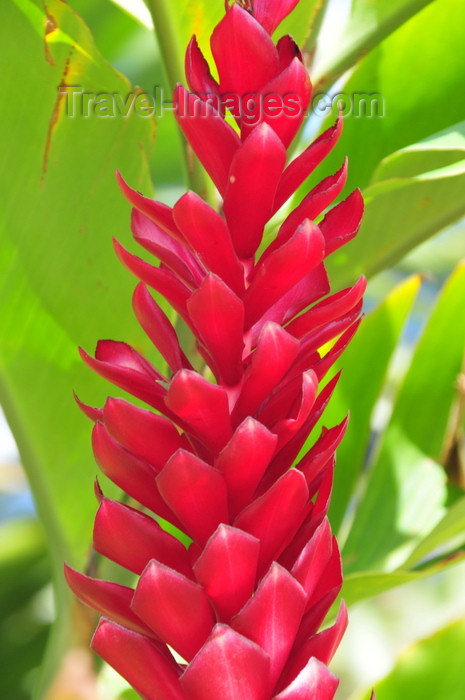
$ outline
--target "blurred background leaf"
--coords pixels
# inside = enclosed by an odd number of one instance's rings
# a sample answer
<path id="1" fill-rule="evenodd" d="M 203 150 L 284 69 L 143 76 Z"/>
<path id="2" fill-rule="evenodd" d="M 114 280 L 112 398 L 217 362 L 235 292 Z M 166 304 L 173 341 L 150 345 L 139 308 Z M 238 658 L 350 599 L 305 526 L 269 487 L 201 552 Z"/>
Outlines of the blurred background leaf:
<path id="1" fill-rule="evenodd" d="M 0 23 L 10 29 L 4 37 L 1 60 L 4 86 L 12 102 L 2 102 L 2 126 L 11 138 L 4 145 L 0 177 L 2 197 L 0 228 L 2 234 L 0 288 L 0 398 L 20 450 L 53 559 L 59 622 L 49 653 L 51 674 L 68 634 L 70 596 L 63 582 L 62 565 L 64 559 L 82 567 L 88 556 L 95 502 L 91 492 L 95 471 L 88 439 L 88 426 L 71 399 L 73 388 L 91 401 L 103 400 L 103 386 L 82 367 L 76 348 L 79 343 L 92 350 L 100 336 L 123 338 L 146 350 L 148 345 L 129 311 L 132 281 L 117 262 L 110 245 L 112 234 L 129 241 L 128 221 L 129 208 L 119 194 L 113 174 L 118 166 L 135 185 L 148 186 L 147 156 L 153 143 L 154 123 L 146 119 L 99 119 L 66 117 L 66 97 L 56 91 L 62 82 L 96 93 L 117 91 L 124 95 L 132 89 L 129 82 L 102 59 L 85 24 L 65 3 L 51 1 L 45 6 L 32 0 L 18 0 L 0 5 Z"/>
<path id="2" fill-rule="evenodd" d="M 314 80 L 319 87 L 328 86 L 346 70 L 352 66 L 369 51 L 432 1 L 433 0 L 393 0 L 388 3 L 382 0 L 353 0 L 346 22 L 337 27 L 338 40 L 334 48 L 330 51 L 326 51 L 324 57 L 313 67 Z"/>
<path id="3" fill-rule="evenodd" d="M 334 152 L 325 162 L 325 170 L 335 171 L 346 154 L 350 158 L 348 188 L 365 187 L 371 182 L 374 173 L 382 159 L 400 149 L 446 129 L 463 120 L 464 113 L 463 96 L 459 88 L 465 67 L 465 55 L 461 49 L 465 36 L 465 7 L 461 0 L 436 0 L 425 7 L 370 51 L 361 57 L 350 76 L 337 90 L 351 96 L 357 93 L 378 93 L 382 96 L 383 117 L 353 115 L 345 120 L 344 132 Z M 335 49 L 326 43 L 322 48 L 327 54 Z M 331 79 L 321 90 L 327 90 L 334 84 Z M 373 4 L 364 0 L 363 4 L 367 8 Z M 318 82 L 318 74 L 313 73 L 313 80 Z"/>
<path id="4" fill-rule="evenodd" d="M 47 554 L 47 545 L 40 526 L 36 520 L 11 520 L 0 525 L 0 609 L 2 613 L 0 623 L 0 666 L 2 670 L 0 677 L 0 696 L 6 700 L 27 700 L 30 696 L 34 680 L 31 670 L 39 665 L 43 657 L 50 623 L 44 610 L 43 600 L 44 590 L 50 579 L 50 564 Z"/>
<path id="5" fill-rule="evenodd" d="M 440 630 L 429 638 L 422 641 L 405 650 L 401 655 L 393 672 L 377 685 L 377 693 L 384 700 L 397 700 L 401 698 L 428 698 L 428 700 L 461 700 L 463 696 L 463 650 L 465 646 L 465 621 L 461 619 Z M 363 695 L 358 695 L 352 700 L 368 700 L 370 691 Z"/>
<path id="6" fill-rule="evenodd" d="M 410 250 L 463 216 L 465 212 L 465 198 L 459 194 L 465 190 L 465 149 L 464 126 L 462 122 L 441 133 L 392 154 L 381 161 L 374 173 L 372 183 L 364 190 L 365 206 L 365 215 L 360 231 L 355 240 L 332 256 L 329 267 L 332 279 L 338 288 L 349 284 L 354 273 L 363 273 L 370 277 L 396 262 Z"/>
<path id="7" fill-rule="evenodd" d="M 414 353 L 410 366 L 393 402 L 391 418 L 381 438 L 373 447 L 373 462 L 368 463 L 363 495 L 359 500 L 351 528 L 343 549 L 347 571 L 385 563 L 390 568 L 398 568 L 419 540 L 436 526 L 445 514 L 449 494 L 446 485 L 446 471 L 436 464 L 442 458 L 452 406 L 458 397 L 457 381 L 463 366 L 465 343 L 465 324 L 456 321 L 462 316 L 465 296 L 465 264 L 460 264 L 446 284 Z M 357 403 L 353 402 L 355 412 Z"/>

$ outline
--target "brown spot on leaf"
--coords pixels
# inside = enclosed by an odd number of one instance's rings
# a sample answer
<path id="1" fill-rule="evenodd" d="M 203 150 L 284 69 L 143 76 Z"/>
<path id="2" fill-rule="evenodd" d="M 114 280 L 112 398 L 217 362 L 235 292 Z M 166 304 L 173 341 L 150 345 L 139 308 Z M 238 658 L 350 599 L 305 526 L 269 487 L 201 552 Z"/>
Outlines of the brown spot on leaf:
<path id="1" fill-rule="evenodd" d="M 45 144 L 42 165 L 42 173 L 40 182 L 40 186 L 43 186 L 48 166 L 50 149 L 53 132 L 54 129 L 59 120 L 60 114 L 60 109 L 63 99 L 67 96 L 65 91 L 58 89 L 66 86 L 66 78 L 69 72 L 70 66 L 70 62 L 73 49 L 72 49 L 66 61 L 63 72 L 59 88 L 57 88 L 57 95 L 49 123 Z"/>
<path id="2" fill-rule="evenodd" d="M 465 365 L 463 370 L 458 376 L 456 382 L 457 395 L 453 404 L 444 446 L 441 461 L 445 468 L 449 482 L 465 490 L 465 438 L 463 430 L 463 421 L 465 414 Z"/>
<path id="3" fill-rule="evenodd" d="M 46 14 L 45 24 L 44 31 L 44 47 L 45 57 L 47 61 L 51 66 L 55 66 L 55 63 L 51 54 L 49 47 L 50 36 L 58 29 L 56 22 L 53 16 L 49 13 L 48 9 L 44 3 L 44 10 Z"/>

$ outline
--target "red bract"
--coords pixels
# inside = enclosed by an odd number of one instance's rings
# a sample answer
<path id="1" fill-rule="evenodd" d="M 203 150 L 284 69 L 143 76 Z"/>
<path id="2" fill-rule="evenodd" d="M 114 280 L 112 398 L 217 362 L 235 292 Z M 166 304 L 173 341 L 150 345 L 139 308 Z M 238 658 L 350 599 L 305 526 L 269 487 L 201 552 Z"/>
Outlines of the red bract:
<path id="1" fill-rule="evenodd" d="M 102 410 L 81 406 L 94 423 L 93 448 L 101 471 L 135 501 L 133 508 L 105 498 L 97 485 L 99 505 L 94 531 L 94 549 L 138 576 L 134 588 L 95 580 L 66 568 L 67 581 L 81 599 L 103 613 L 92 647 L 149 700 L 332 700 L 338 681 L 327 668 L 348 623 L 344 604 L 332 626 L 319 630 L 342 585 L 340 553 L 327 519 L 336 449 L 344 434 L 346 422 L 324 431 L 299 461 L 299 453 L 322 414 L 338 378 L 324 378 L 350 340 L 358 324 L 365 281 L 330 296 L 323 258 L 356 235 L 364 206 L 358 191 L 324 214 L 345 184 L 346 166 L 314 187 L 294 210 L 287 213 L 274 240 L 263 246 L 264 227 L 338 141 L 341 119 L 288 165 L 285 151 L 301 124 L 310 100 L 310 83 L 298 49 L 289 36 L 274 44 L 269 35 L 296 4 L 296 0 L 257 1 L 229 6 L 210 41 L 220 80 L 216 83 L 194 37 L 187 50 L 186 77 L 195 94 L 176 88 L 178 124 L 214 182 L 223 201 L 219 212 L 190 191 L 171 208 L 142 196 L 120 180 L 122 191 L 133 206 L 132 228 L 136 241 L 161 261 L 157 268 L 116 245 L 120 260 L 141 280 L 132 299 L 136 316 L 173 374 L 165 377 L 127 343 L 101 340 L 94 358 L 81 353 L 92 369 L 149 405 L 150 409 L 137 408 L 121 399 L 108 399 Z M 195 337 L 205 367 L 198 373 L 182 349 L 175 330 L 147 287 L 166 297 Z M 163 518 L 185 534 L 188 548 L 167 531 Z M 225 116 L 229 106 L 238 125 L 234 128 Z M 248 100 L 261 107 L 252 120 Z"/>

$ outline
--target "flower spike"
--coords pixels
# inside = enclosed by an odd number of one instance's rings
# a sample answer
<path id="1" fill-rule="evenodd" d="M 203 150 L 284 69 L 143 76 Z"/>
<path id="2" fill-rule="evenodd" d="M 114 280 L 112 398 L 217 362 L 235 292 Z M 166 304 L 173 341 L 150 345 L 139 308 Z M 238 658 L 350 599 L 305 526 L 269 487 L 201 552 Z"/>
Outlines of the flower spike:
<path id="1" fill-rule="evenodd" d="M 364 206 L 358 190 L 334 206 L 346 182 L 347 164 L 312 189 L 295 208 L 290 208 L 273 241 L 264 233 L 270 221 L 332 149 L 341 134 L 342 117 L 290 163 L 287 151 L 303 120 L 310 101 L 311 84 L 299 50 L 290 36 L 275 43 L 271 35 L 299 0 L 245 0 L 226 4 L 226 14 L 212 33 L 211 46 L 217 72 L 211 70 L 194 37 L 187 48 L 185 66 L 190 90 L 178 85 L 175 92 L 176 117 L 181 130 L 218 190 L 221 202 L 217 210 L 192 191 L 185 193 L 171 208 L 133 191 L 118 174 L 120 189 L 133 207 L 131 222 L 135 241 L 157 260 L 152 264 L 114 243 L 121 262 L 139 279 L 132 302 L 137 320 L 166 363 L 166 377 L 127 343 L 107 340 L 98 343 L 95 358 L 82 351 L 82 357 L 91 369 L 147 405 L 136 407 L 123 398 L 109 398 L 102 410 L 78 404 L 94 422 L 92 444 L 99 469 L 132 500 L 124 505 L 106 497 L 97 484 L 98 509 L 94 529 L 94 549 L 134 574 L 134 587 L 93 579 L 66 568 L 67 582 L 80 599 L 103 614 L 91 646 L 148 700 L 333 700 L 339 681 L 327 668 L 347 625 L 347 612 L 343 602 L 334 625 L 319 631 L 342 586 L 341 556 L 327 517 L 335 466 L 335 452 L 344 435 L 348 421 L 324 429 L 307 447 L 307 438 L 322 416 L 340 375 L 322 381 L 350 341 L 359 323 L 365 279 L 331 295 L 324 259 L 357 233 Z M 150 290 L 164 297 L 185 324 L 181 339 L 177 328 Z M 186 352 L 185 334 L 190 331 L 197 352 Z"/>

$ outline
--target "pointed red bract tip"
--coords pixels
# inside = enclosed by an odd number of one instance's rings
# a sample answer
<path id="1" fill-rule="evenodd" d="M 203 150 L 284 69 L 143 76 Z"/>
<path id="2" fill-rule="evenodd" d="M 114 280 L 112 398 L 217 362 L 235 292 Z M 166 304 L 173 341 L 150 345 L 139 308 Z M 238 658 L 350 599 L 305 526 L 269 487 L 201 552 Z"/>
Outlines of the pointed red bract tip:
<path id="1" fill-rule="evenodd" d="M 257 92 L 264 85 L 268 83 L 277 75 L 279 68 L 279 63 L 277 50 L 268 34 L 254 17 L 234 2 L 214 30 L 211 37 L 211 49 L 218 71 L 221 92 L 235 94 L 242 98 L 245 94 Z"/>
<path id="2" fill-rule="evenodd" d="M 101 421 L 102 419 L 102 409 L 93 407 L 83 403 L 79 398 L 75 392 L 73 392 L 74 399 L 78 406 L 81 410 L 88 418 L 94 422 Z M 84 352 L 81 348 L 79 350 L 82 358 Z"/>
<path id="3" fill-rule="evenodd" d="M 179 673 L 178 668 L 166 646 L 125 628 L 120 625 L 102 618 L 92 639 L 92 647 L 103 659 L 120 673 L 142 696 L 150 699 L 159 698 L 168 698 L 172 700 L 189 700 L 180 687 L 178 679 Z"/>
<path id="4" fill-rule="evenodd" d="M 253 13 L 258 22 L 264 27 L 269 34 L 272 34 L 285 17 L 291 13 L 300 0 L 253 0 Z"/>
<path id="5" fill-rule="evenodd" d="M 225 625 L 217 624 L 204 646 L 184 672 L 180 679 L 180 683 L 187 693 L 189 700 L 204 700 L 209 697 L 224 700 L 264 700 L 268 697 L 269 657 L 258 645 Z"/>
<path id="6" fill-rule="evenodd" d="M 98 580 L 84 575 L 64 564 L 64 572 L 67 583 L 73 591 L 85 604 L 127 628 L 150 637 L 156 636 L 146 624 L 131 611 L 130 607 L 134 592 L 132 588 L 113 583 Z"/>
<path id="7" fill-rule="evenodd" d="M 98 478 L 95 478 L 94 483 L 94 493 L 99 504 L 103 501 L 104 497 L 104 495 L 99 483 Z"/>
<path id="8" fill-rule="evenodd" d="M 211 74 L 209 66 L 198 45 L 197 39 L 194 35 L 190 41 L 186 50 L 185 61 L 185 71 L 188 84 L 191 91 L 200 94 L 201 97 L 206 97 L 219 96 L 219 86 Z"/>

